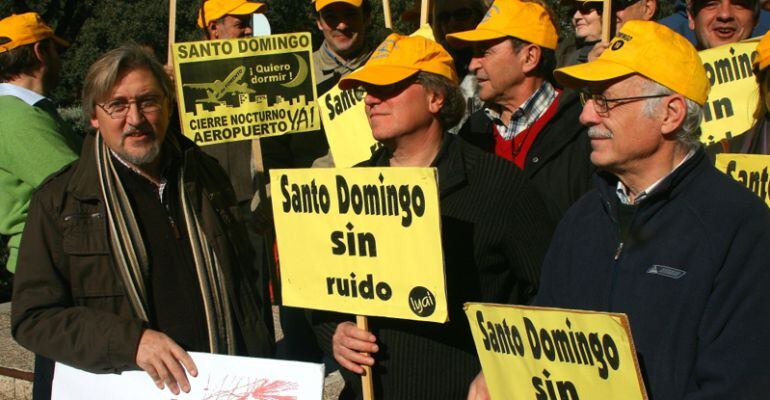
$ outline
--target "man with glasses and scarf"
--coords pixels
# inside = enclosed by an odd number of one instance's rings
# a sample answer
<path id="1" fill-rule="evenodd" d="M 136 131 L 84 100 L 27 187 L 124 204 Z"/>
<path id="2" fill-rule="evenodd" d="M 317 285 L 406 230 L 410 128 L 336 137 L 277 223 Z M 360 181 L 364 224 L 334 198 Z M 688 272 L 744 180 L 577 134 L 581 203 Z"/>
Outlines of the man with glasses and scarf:
<path id="1" fill-rule="evenodd" d="M 650 397 L 659 400 L 700 399 L 764 400 L 770 392 L 770 371 L 767 367 L 770 349 L 766 342 L 770 336 L 770 257 L 770 211 L 754 194 L 713 167 L 698 139 L 702 111 L 710 86 L 701 61 L 694 47 L 683 37 L 656 22 L 634 21 L 627 23 L 608 48 L 596 61 L 556 70 L 556 79 L 567 87 L 584 89 L 585 106 L 579 120 L 589 128 L 592 149 L 591 160 L 600 171 L 595 175 L 595 188 L 579 200 L 561 220 L 545 260 L 535 305 L 623 313 L 628 315 L 642 375 Z M 479 377 L 471 388 L 471 398 L 483 399 L 483 379 Z"/>
<path id="2" fill-rule="evenodd" d="M 21 247 L 12 303 L 12 332 L 17 342 L 38 354 L 90 372 L 113 373 L 140 368 L 147 372 L 159 388 L 167 387 L 175 394 L 191 390 L 187 375 L 196 376 L 197 370 L 187 351 L 268 357 L 272 345 L 256 293 L 257 272 L 252 267 L 253 252 L 246 239 L 245 228 L 232 213 L 236 204 L 233 190 L 219 164 L 182 135 L 167 131 L 173 92 L 168 76 L 154 57 L 138 46 L 127 46 L 108 52 L 91 66 L 83 86 L 83 108 L 96 132 L 88 135 L 79 159 L 45 181 L 32 198 Z"/>

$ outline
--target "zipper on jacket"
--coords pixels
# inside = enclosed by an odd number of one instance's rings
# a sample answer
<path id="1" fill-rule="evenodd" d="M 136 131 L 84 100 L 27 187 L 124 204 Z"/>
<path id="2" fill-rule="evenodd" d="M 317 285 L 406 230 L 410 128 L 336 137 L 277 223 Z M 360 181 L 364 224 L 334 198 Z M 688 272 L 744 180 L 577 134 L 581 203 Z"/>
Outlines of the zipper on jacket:
<path id="1" fill-rule="evenodd" d="M 616 250 L 614 257 L 614 261 L 617 261 L 619 258 L 623 249 L 624 245 L 624 240 L 623 242 L 622 238 Z"/>

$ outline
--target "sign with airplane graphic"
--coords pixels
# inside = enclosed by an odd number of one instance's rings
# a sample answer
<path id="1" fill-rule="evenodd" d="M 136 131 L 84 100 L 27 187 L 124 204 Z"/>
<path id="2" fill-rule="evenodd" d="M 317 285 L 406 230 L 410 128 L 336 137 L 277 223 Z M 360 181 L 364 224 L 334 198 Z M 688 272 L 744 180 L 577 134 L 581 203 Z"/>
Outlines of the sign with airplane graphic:
<path id="1" fill-rule="evenodd" d="M 316 109 L 316 95 L 313 72 L 311 39 L 309 32 L 234 39 L 176 43 L 173 52 L 179 115 L 183 133 L 198 145 L 204 145 L 260 138 L 320 129 L 321 122 Z"/>

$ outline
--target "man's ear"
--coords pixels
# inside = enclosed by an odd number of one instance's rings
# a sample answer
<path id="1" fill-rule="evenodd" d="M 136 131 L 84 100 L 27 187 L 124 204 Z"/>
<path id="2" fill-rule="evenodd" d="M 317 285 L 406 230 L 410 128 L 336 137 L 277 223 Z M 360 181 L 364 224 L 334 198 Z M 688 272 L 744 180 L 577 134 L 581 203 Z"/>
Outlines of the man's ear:
<path id="1" fill-rule="evenodd" d="M 675 94 L 663 98 L 661 104 L 664 108 L 663 117 L 661 128 L 661 133 L 664 135 L 668 135 L 679 130 L 683 123 L 687 114 L 687 103 L 684 96 L 680 94 Z"/>
<path id="2" fill-rule="evenodd" d="M 428 107 L 430 112 L 434 114 L 438 114 L 443 106 L 445 101 L 445 94 L 433 91 L 426 91 L 426 99 L 428 103 Z"/>
<path id="3" fill-rule="evenodd" d="M 536 69 L 543 55 L 540 46 L 529 44 L 521 48 L 519 56 L 522 61 L 522 70 L 526 75 Z"/>
<path id="4" fill-rule="evenodd" d="M 692 10 L 691 6 L 688 6 L 687 8 L 688 24 L 689 29 L 693 31 L 695 30 L 695 26 L 694 15 L 692 14 Z"/>
<path id="5" fill-rule="evenodd" d="M 218 25 L 216 21 L 209 21 L 208 25 L 207 26 L 207 30 L 209 34 L 209 39 L 213 40 L 214 39 L 219 39 Z"/>
<path id="6" fill-rule="evenodd" d="M 47 54 L 48 49 L 45 47 L 51 44 L 53 44 L 48 41 L 44 41 L 47 43 L 41 41 L 37 41 L 33 46 L 33 50 L 36 58 L 41 64 L 45 64 L 48 59 L 47 57 L 48 53 Z"/>
<path id="7" fill-rule="evenodd" d="M 99 130 L 100 127 L 99 122 L 95 114 L 90 120 L 90 125 L 97 130 Z M 95 109 L 94 112 L 96 112 Z"/>
<path id="8" fill-rule="evenodd" d="M 649 20 L 653 20 L 657 7 L 657 0 L 643 0 L 643 4 L 644 8 L 643 13 L 643 19 L 649 21 Z"/>

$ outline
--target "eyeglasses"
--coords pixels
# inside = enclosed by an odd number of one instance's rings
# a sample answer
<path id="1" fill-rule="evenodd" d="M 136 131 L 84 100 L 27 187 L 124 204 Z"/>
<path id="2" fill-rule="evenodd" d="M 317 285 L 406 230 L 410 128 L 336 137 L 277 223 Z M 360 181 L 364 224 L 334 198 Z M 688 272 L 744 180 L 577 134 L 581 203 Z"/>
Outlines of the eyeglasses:
<path id="1" fill-rule="evenodd" d="M 140 97 L 133 100 L 117 99 L 111 100 L 101 104 L 96 104 L 113 119 L 125 119 L 128 113 L 131 104 L 135 104 L 139 113 L 143 115 L 152 114 L 162 110 L 164 97 L 152 95 L 153 96 Z"/>
<path id="2" fill-rule="evenodd" d="M 466 8 L 461 8 L 451 11 L 442 11 L 437 14 L 437 21 L 444 23 L 452 19 L 456 21 L 467 21 L 472 17 L 474 13 L 471 8 L 465 7 Z"/>
<path id="3" fill-rule="evenodd" d="M 574 15 L 574 13 L 578 11 L 582 14 L 590 14 L 592 10 L 596 10 L 598 14 L 602 15 L 603 9 L 603 4 L 596 2 L 576 2 L 571 11 L 571 14 Z"/>
<path id="4" fill-rule="evenodd" d="M 590 93 L 582 90 L 579 94 L 581 103 L 584 107 L 589 100 L 593 101 L 596 112 L 603 115 L 608 114 L 611 109 L 621 105 L 636 101 L 657 98 L 665 97 L 669 95 L 664 94 L 640 96 L 617 98 L 607 98 L 603 95 Z M 610 106 L 610 103 L 622 103 L 615 106 Z"/>

